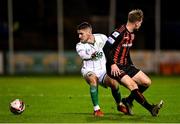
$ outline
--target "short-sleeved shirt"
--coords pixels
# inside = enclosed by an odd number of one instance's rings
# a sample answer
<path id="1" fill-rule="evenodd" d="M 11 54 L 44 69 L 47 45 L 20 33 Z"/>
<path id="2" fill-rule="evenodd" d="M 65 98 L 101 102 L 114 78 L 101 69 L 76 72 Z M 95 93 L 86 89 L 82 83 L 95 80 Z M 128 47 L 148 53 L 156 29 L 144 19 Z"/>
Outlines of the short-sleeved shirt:
<path id="1" fill-rule="evenodd" d="M 88 72 L 92 72 L 95 73 L 99 80 L 99 82 L 103 82 L 102 81 L 106 73 L 106 59 L 104 53 L 102 49 L 104 46 L 107 40 L 107 36 L 103 34 L 93 34 L 95 38 L 95 40 L 94 44 L 86 43 L 84 43 L 80 42 L 76 44 L 76 50 L 78 54 L 81 58 L 83 62 L 81 70 L 82 75 L 85 76 Z M 92 59 L 91 56 L 91 55 L 96 52 L 97 52 L 96 57 Z"/>

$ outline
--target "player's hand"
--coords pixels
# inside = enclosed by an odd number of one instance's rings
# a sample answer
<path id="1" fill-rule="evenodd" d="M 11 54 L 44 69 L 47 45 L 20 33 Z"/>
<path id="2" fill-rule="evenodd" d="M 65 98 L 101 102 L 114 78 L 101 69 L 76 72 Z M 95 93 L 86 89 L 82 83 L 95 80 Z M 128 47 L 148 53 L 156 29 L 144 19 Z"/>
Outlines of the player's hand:
<path id="1" fill-rule="evenodd" d="M 116 76 L 120 75 L 121 74 L 120 70 L 116 64 L 112 64 L 114 65 L 111 65 L 111 75 Z"/>

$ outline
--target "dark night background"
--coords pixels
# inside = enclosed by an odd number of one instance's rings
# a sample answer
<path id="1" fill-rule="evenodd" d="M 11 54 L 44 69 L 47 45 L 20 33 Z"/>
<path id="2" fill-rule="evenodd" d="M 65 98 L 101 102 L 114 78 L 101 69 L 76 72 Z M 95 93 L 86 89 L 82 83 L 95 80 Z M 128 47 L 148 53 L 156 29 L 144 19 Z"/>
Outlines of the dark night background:
<path id="1" fill-rule="evenodd" d="M 35 51 L 48 50 L 57 51 L 57 4 L 56 0 L 13 0 L 14 27 L 15 26 L 19 27 L 14 31 L 14 47 L 15 51 L 22 51 L 37 50 Z M 109 4 L 109 0 L 63 0 L 64 14 L 63 20 L 64 26 L 64 50 L 75 50 L 75 44 L 79 41 L 76 33 L 76 25 L 83 21 L 88 21 L 92 24 L 94 28 L 94 32 L 100 32 L 108 35 L 108 24 Z M 136 43 L 133 49 L 140 49 L 155 50 L 155 0 L 116 0 L 116 27 L 126 22 L 128 12 L 132 9 L 141 8 L 144 12 L 144 16 L 145 16 L 143 24 L 140 30 L 136 34 Z M 177 10 L 179 5 L 173 0 L 161 0 L 161 46 L 160 46 L 162 50 L 180 50 L 180 45 L 178 45 L 178 41 L 180 37 L 179 33 L 180 31 L 180 22 L 179 15 Z M 0 51 L 8 51 L 8 31 L 7 4 L 7 0 L 0 0 Z"/>

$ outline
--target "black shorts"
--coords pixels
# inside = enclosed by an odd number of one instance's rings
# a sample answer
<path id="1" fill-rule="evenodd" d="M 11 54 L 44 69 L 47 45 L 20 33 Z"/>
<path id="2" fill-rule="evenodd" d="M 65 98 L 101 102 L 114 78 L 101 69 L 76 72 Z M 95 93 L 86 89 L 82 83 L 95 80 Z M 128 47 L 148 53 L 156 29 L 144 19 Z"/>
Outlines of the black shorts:
<path id="1" fill-rule="evenodd" d="M 110 67 L 107 63 L 106 67 L 107 69 L 107 74 L 112 78 L 118 79 L 116 78 L 120 79 L 119 78 L 121 79 L 124 75 L 127 75 L 131 77 L 131 78 L 135 76 L 140 70 L 138 69 L 133 65 L 118 65 L 117 63 L 118 68 L 121 70 L 121 74 L 117 77 L 116 77 L 112 75 L 111 74 L 111 65 Z"/>

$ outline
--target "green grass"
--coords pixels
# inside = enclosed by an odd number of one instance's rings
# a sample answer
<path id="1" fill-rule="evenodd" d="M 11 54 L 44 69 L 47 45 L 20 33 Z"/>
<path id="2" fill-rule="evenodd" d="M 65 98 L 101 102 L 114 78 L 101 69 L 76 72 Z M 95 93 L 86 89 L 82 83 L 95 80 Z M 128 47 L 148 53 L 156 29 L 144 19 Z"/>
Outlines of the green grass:
<path id="1" fill-rule="evenodd" d="M 180 122 L 180 77 L 176 76 L 167 77 L 155 76 L 151 76 L 152 81 L 152 85 L 144 94 L 148 100 L 152 103 L 156 103 L 163 99 L 165 103 L 158 117 L 152 117 L 148 111 L 141 106 L 134 101 L 134 110 L 135 116 L 130 116 L 124 115 L 118 112 L 115 105 L 114 101 L 111 95 L 110 89 L 99 88 L 99 95 L 100 105 L 105 114 L 105 116 L 101 118 L 95 118 L 92 114 L 93 110 L 91 100 L 89 94 L 89 88 L 83 78 L 79 76 L 57 77 L 46 77 L 48 76 L 40 77 L 27 77 L 0 77 L 0 123 L 22 123 L 20 122 L 27 123 L 79 123 L 130 123 L 134 122 L 143 123 L 170 123 L 176 123 Z M 26 108 L 24 112 L 20 115 L 16 115 L 12 114 L 9 110 L 9 102 L 15 98 L 19 98 L 23 100 L 26 104 Z M 127 96 L 130 92 L 122 86 L 119 87 L 122 93 L 122 96 Z"/>

